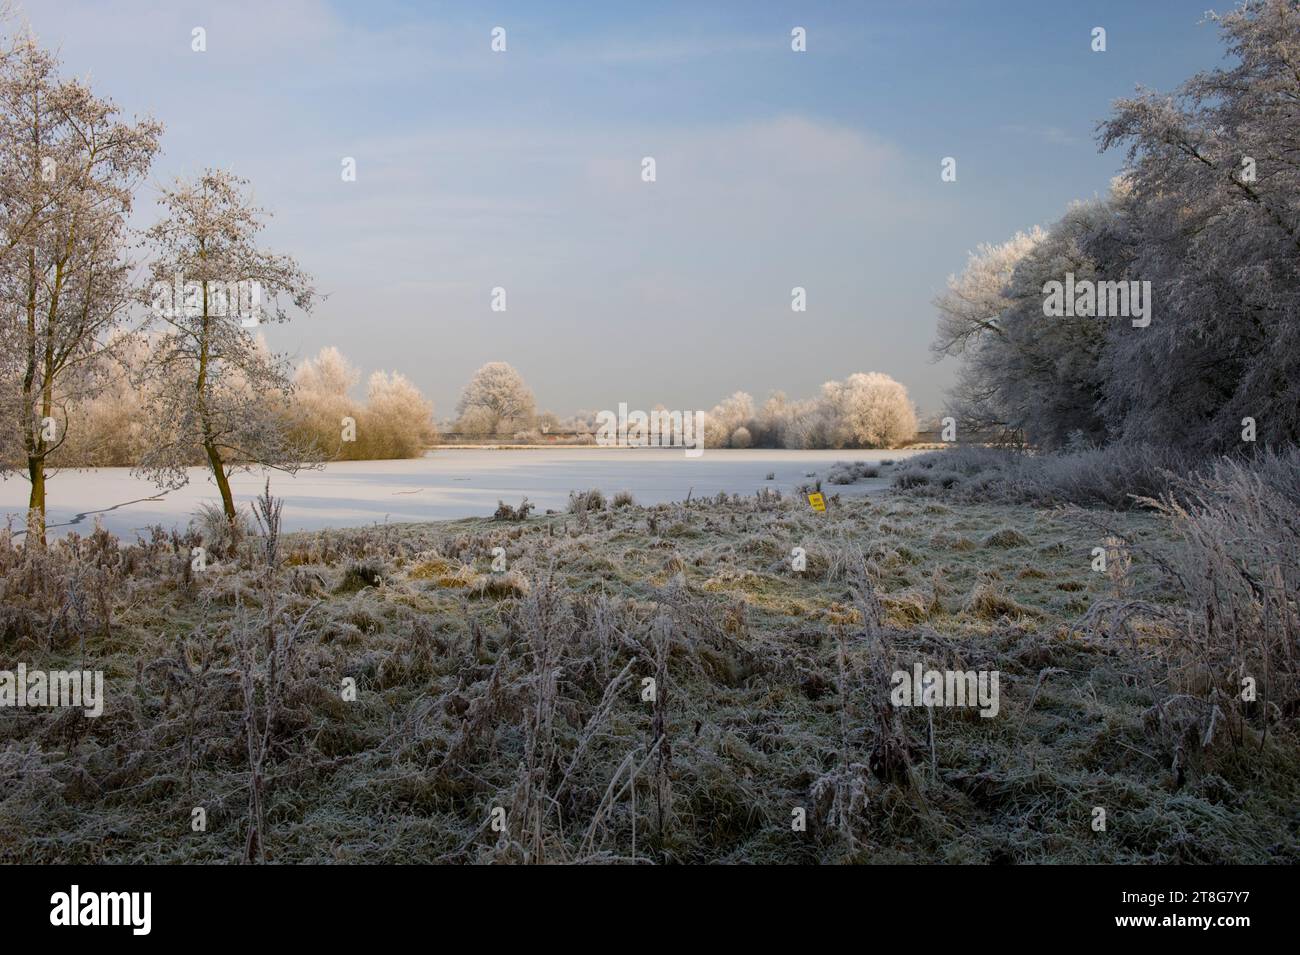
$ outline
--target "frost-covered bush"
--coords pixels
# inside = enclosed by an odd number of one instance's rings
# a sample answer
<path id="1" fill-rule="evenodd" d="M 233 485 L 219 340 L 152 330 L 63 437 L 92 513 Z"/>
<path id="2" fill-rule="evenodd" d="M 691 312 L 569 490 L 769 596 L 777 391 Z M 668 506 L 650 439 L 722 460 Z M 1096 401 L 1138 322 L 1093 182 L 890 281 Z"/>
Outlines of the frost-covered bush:
<path id="1" fill-rule="evenodd" d="M 228 519 L 219 505 L 203 501 L 192 516 L 189 528 L 201 541 L 209 557 L 216 559 L 225 559 L 233 556 L 239 543 L 252 533 L 253 523 L 249 512 L 239 509 L 233 522 Z"/>
<path id="2" fill-rule="evenodd" d="M 602 492 L 598 489 L 591 489 L 584 492 L 572 491 L 569 497 L 568 512 L 572 514 L 580 514 L 605 510 L 607 502 Z"/>
<path id="3" fill-rule="evenodd" d="M 294 411 L 299 433 L 317 445 L 326 455 L 353 456 L 353 450 L 343 446 L 341 438 L 344 417 L 351 417 L 355 420 L 359 414 L 359 404 L 349 393 L 358 382 L 360 374 L 335 347 L 325 347 L 313 358 L 306 358 L 294 372 Z"/>
<path id="4" fill-rule="evenodd" d="M 1169 588 L 1180 595 L 1181 612 L 1171 613 L 1159 605 L 1128 601 L 1122 594 L 1093 606 L 1087 617 L 1092 626 L 1118 641 L 1138 630 L 1163 634 L 1157 643 L 1165 673 L 1146 684 L 1153 699 L 1143 723 L 1176 767 L 1207 770 L 1222 752 L 1258 751 L 1273 728 L 1281 730 L 1300 707 L 1300 657 L 1294 652 L 1300 621 L 1300 528 L 1294 519 L 1300 500 L 1300 451 L 1293 449 L 1283 454 L 1267 454 L 1252 462 L 1221 458 L 1149 503 L 1168 519 L 1177 535 L 1176 542 L 1154 561 Z"/>
<path id="5" fill-rule="evenodd" d="M 436 438 L 432 404 L 425 400 L 417 388 L 400 373 L 374 372 L 369 379 L 366 405 L 358 421 L 357 438 L 357 454 L 364 459 L 417 458 Z"/>
<path id="6" fill-rule="evenodd" d="M 879 476 L 879 468 L 864 462 L 837 462 L 829 469 L 826 480 L 828 484 L 849 485 L 866 478 L 874 478 Z"/>
<path id="7" fill-rule="evenodd" d="M 1188 475 L 1194 460 L 1175 451 L 1117 445 L 1071 452 L 1036 453 L 975 446 L 961 446 L 916 456 L 900 463 L 894 472 L 893 483 L 896 488 L 966 501 L 1046 505 L 1069 504 L 1127 509 L 1140 506 L 1139 498 L 1159 496 Z"/>
<path id="8" fill-rule="evenodd" d="M 290 411 L 299 435 L 311 441 L 329 459 L 366 460 L 418 457 L 437 437 L 432 406 L 406 377 L 397 372 L 374 372 L 367 381 L 367 395 L 364 403 L 351 396 L 361 375 L 336 348 L 328 347 L 299 366 L 294 375 L 294 393 Z M 351 418 L 355 426 L 355 440 L 344 440 L 344 418 Z"/>

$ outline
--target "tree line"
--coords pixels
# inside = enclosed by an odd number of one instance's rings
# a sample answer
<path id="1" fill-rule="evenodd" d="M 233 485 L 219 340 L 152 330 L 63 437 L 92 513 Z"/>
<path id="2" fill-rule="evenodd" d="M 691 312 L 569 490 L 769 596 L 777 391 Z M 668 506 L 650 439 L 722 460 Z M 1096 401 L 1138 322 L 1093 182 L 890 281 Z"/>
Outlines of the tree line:
<path id="1" fill-rule="evenodd" d="M 1001 429 L 1043 449 L 1078 448 L 1117 444 L 1158 446 L 1199 456 L 1295 446 L 1300 440 L 1300 163 L 1294 144 L 1300 131 L 1300 11 L 1287 0 L 1253 0 L 1216 20 L 1232 64 L 1195 75 L 1169 96 L 1147 91 L 1115 103 L 1113 115 L 1098 126 L 1099 146 L 1126 150 L 1125 166 L 1105 197 L 1075 204 L 1056 222 L 977 249 L 937 302 L 939 320 L 934 352 L 962 361 L 950 411 L 967 432 Z M 1149 313 L 1142 321 L 1125 316 L 1089 317 L 1087 307 L 1053 315 L 1048 291 L 1067 281 L 1089 292 L 1101 283 L 1150 282 Z"/>
<path id="2" fill-rule="evenodd" d="M 841 381 L 826 381 L 817 397 L 792 401 L 782 392 L 774 392 L 762 406 L 757 408 L 751 394 L 737 391 L 705 413 L 705 446 L 711 448 L 890 448 L 913 440 L 917 431 L 916 412 L 903 385 L 883 373 L 856 373 Z M 461 395 L 452 429 L 461 434 L 486 437 L 510 435 L 518 439 L 539 439 L 543 430 L 572 432 L 593 437 L 598 429 L 597 410 L 583 410 L 564 420 L 549 412 L 536 413 L 533 393 L 521 375 L 506 362 L 490 362 L 478 370 Z M 654 411 L 670 410 L 658 405 Z"/>

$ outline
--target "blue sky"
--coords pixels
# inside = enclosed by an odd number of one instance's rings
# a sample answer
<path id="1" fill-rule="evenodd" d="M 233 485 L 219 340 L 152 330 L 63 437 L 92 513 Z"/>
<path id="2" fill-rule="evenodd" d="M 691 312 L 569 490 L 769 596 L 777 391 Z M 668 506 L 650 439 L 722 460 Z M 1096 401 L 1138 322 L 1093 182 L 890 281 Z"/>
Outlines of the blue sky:
<path id="1" fill-rule="evenodd" d="M 67 73 L 84 77 L 129 113 L 149 113 L 165 123 L 164 150 L 140 205 L 145 220 L 157 185 L 214 164 L 251 179 L 257 200 L 276 214 L 265 233 L 268 246 L 296 256 L 328 297 L 311 316 L 269 333 L 273 346 L 299 358 L 336 344 L 363 370 L 398 369 L 417 383 L 446 416 L 472 370 L 490 359 L 512 362 L 548 408 L 708 407 L 734 390 L 812 395 L 823 381 L 859 371 L 885 371 L 906 384 L 921 410 L 937 410 L 954 368 L 930 362 L 931 301 L 976 245 L 1058 217 L 1070 201 L 1103 193 L 1123 157 L 1096 152 L 1094 124 L 1138 85 L 1165 90 L 1222 59 L 1215 27 L 1202 21 L 1207 0 L 1130 2 L 684 3 L 330 3 L 313 0 L 230 0 L 222 3 L 25 1 L 18 8 L 44 44 L 60 50 Z M 790 288 L 808 289 L 808 312 L 790 312 Z M 641 157 L 656 157 L 657 182 L 640 181 Z M 489 310 L 492 287 L 507 288 L 507 312 Z M 957 182 L 940 182 L 939 162 L 957 158 Z M 807 53 L 789 49 L 794 26 L 807 29 Z M 1107 29 L 1107 52 L 1089 49 L 1094 26 Z M 506 28 L 507 52 L 489 49 L 494 26 Z M 340 180 L 344 156 L 357 159 L 357 182 Z M 191 29 L 207 30 L 207 52 L 191 51 Z"/>

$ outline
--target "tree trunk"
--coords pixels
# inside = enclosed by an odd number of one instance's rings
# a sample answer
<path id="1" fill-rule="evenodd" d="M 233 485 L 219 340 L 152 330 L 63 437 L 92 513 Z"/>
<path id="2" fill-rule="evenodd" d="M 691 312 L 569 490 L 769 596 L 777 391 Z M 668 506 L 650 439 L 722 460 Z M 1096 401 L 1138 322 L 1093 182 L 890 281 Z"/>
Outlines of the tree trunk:
<path id="1" fill-rule="evenodd" d="M 46 543 L 46 500 L 45 461 L 43 456 L 28 457 L 28 469 L 30 480 L 29 504 L 26 539 L 28 543 L 35 541 L 43 548 Z"/>
<path id="2" fill-rule="evenodd" d="M 202 321 L 200 333 L 198 378 L 196 384 L 196 405 L 203 432 L 203 446 L 211 469 L 221 495 L 224 514 L 233 531 L 236 526 L 237 515 L 227 475 L 219 452 L 213 439 L 213 431 L 206 401 L 206 385 L 209 368 L 210 322 L 207 281 L 202 284 Z M 200 258 L 206 258 L 202 243 L 200 244 Z"/>
<path id="3" fill-rule="evenodd" d="M 237 515 L 229 482 L 224 466 L 217 448 L 209 441 L 204 440 L 204 448 L 222 499 L 223 509 L 227 520 L 233 527 L 236 523 Z"/>

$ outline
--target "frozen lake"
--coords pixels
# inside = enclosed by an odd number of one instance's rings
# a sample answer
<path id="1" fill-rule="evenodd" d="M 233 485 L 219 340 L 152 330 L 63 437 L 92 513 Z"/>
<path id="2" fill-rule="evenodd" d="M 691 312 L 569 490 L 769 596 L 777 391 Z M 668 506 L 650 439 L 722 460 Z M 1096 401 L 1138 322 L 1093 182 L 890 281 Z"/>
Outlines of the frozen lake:
<path id="1" fill-rule="evenodd" d="M 580 448 L 508 449 L 442 448 L 414 460 L 331 463 L 321 470 L 302 470 L 295 476 L 270 471 L 272 493 L 284 498 L 285 529 L 296 530 L 368 525 L 377 522 L 410 522 L 492 515 L 499 499 L 516 506 L 524 495 L 542 512 L 565 509 L 570 491 L 598 488 L 607 494 L 629 490 L 639 504 L 654 504 L 728 492 L 748 495 L 767 485 L 789 492 L 815 471 L 821 478 L 835 461 L 900 460 L 918 451 L 871 451 L 708 450 L 699 458 L 687 459 L 681 450 Z M 187 486 L 165 492 L 121 467 L 59 472 L 49 480 L 47 492 L 50 534 L 90 531 L 97 517 L 109 530 L 128 539 L 151 525 L 185 526 L 202 502 L 220 501 L 207 470 L 192 468 Z M 0 483 L 0 514 L 23 527 L 29 485 L 18 477 Z M 265 472 L 234 474 L 231 485 L 242 507 L 263 490 Z M 884 477 L 846 486 L 827 486 L 828 493 L 861 494 L 883 489 L 889 483 Z"/>

